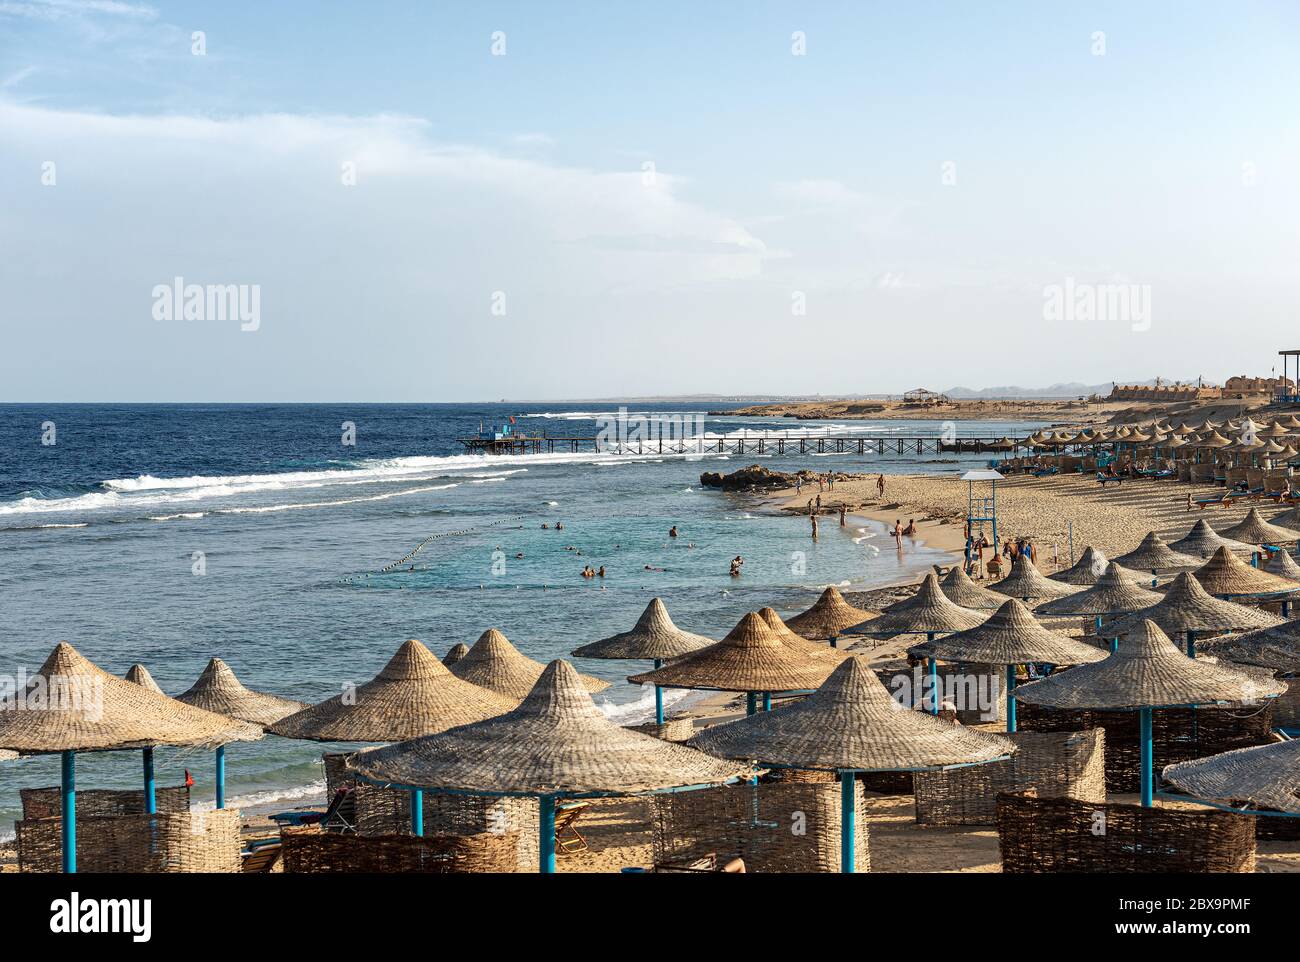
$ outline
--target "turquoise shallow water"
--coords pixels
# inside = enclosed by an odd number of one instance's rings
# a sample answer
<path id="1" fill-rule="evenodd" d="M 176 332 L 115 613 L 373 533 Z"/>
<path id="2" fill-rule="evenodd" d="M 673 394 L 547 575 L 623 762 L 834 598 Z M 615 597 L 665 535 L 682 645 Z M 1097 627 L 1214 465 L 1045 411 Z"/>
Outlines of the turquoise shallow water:
<path id="1" fill-rule="evenodd" d="M 931 548 L 908 544 L 900 556 L 879 528 L 824 526 L 820 543 L 811 543 L 805 519 L 768 515 L 744 499 L 700 488 L 700 472 L 731 470 L 757 458 L 564 455 L 515 458 L 465 457 L 454 440 L 510 413 L 525 415 L 525 430 L 588 435 L 595 432 L 594 409 L 533 406 L 10 406 L 0 412 L 0 673 L 35 672 L 57 640 L 66 640 L 115 674 L 138 661 L 173 695 L 190 686 L 212 654 L 224 658 L 247 685 L 313 703 L 372 677 L 405 638 L 419 638 L 438 654 L 495 626 L 536 660 L 566 656 L 576 646 L 629 627 L 652 596 L 663 596 L 679 625 L 718 638 L 746 611 L 769 603 L 785 614 L 804 608 L 827 583 L 858 588 L 894 582 L 940 558 Z M 313 795 L 319 789 L 319 745 L 270 738 L 228 750 L 228 797 L 244 805 Z M 704 420 L 709 435 L 784 430 L 896 434 L 939 429 L 935 423 L 845 424 L 722 418 Z M 933 462 L 830 455 L 763 459 L 784 470 L 954 471 L 982 460 Z M 578 667 L 616 683 L 597 699 L 619 721 L 642 721 L 652 710 L 651 693 L 623 680 L 641 664 L 588 660 Z M 18 787 L 57 783 L 57 759 L 35 758 L 0 765 L 0 838 L 16 815 Z M 87 755 L 78 762 L 81 787 L 131 787 L 139 781 L 139 752 Z M 175 783 L 191 770 L 197 799 L 212 799 L 210 754 L 159 750 L 159 782 Z M 58 443 L 40 446 L 40 424 L 57 423 Z M 356 447 L 339 444 L 344 420 L 356 424 Z M 743 578 L 730 579 L 727 564 L 736 553 L 745 557 Z M 585 564 L 608 569 L 603 581 L 578 577 Z M 969 424 L 963 433 L 1005 433 L 1010 427 Z M 681 411 L 658 405 L 651 418 Z"/>

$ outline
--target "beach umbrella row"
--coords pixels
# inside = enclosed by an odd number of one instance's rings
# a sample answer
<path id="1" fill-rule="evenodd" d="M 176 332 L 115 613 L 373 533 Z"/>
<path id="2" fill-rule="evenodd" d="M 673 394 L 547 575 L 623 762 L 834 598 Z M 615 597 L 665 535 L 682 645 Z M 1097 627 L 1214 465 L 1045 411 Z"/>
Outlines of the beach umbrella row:
<path id="1" fill-rule="evenodd" d="M 1178 574 L 1161 599 L 1152 605 L 1110 622 L 1107 627 L 1107 634 L 1117 639 L 1139 629 L 1149 620 L 1172 638 L 1185 637 L 1187 655 L 1195 657 L 1195 636 L 1198 631 L 1220 631 L 1270 627 L 1282 623 L 1284 619 L 1260 609 L 1213 597 L 1190 572 Z"/>

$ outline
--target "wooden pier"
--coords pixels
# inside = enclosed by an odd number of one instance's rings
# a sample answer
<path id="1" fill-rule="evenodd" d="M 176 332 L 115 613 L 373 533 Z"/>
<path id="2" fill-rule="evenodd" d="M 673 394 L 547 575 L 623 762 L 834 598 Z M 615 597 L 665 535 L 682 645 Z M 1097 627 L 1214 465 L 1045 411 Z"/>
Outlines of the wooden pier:
<path id="1" fill-rule="evenodd" d="M 958 436 L 949 440 L 939 435 L 878 437 L 810 434 L 806 436 L 761 435 L 682 439 L 664 438 L 627 440 L 619 443 L 605 441 L 595 436 L 515 436 L 494 439 L 459 438 L 467 453 L 514 455 L 592 452 L 637 455 L 797 455 L 833 453 L 882 456 L 888 454 L 899 456 L 952 453 L 996 453 L 1012 456 L 1026 447 L 1014 438 L 1009 448 L 1004 437 L 976 437 Z"/>

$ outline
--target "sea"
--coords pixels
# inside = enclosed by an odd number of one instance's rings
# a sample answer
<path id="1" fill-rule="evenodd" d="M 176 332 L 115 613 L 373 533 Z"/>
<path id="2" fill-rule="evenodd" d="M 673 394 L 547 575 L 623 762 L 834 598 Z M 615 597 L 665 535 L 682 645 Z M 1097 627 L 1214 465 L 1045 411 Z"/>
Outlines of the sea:
<path id="1" fill-rule="evenodd" d="M 987 455 L 757 454 L 665 453 L 644 442 L 644 454 L 568 450 L 519 456 L 468 454 L 459 440 L 513 419 L 516 432 L 554 437 L 619 436 L 617 424 L 633 425 L 630 437 L 694 437 L 906 436 L 941 432 L 939 421 L 811 421 L 731 415 L 738 405 L 602 404 L 0 404 L 0 696 L 20 672 L 36 673 L 56 643 L 65 640 L 111 673 L 142 662 L 166 692 L 177 695 L 191 686 L 211 656 L 221 656 L 248 687 L 314 703 L 374 677 L 406 638 L 420 639 L 439 656 L 496 626 L 525 654 L 542 662 L 567 656 L 575 647 L 631 627 L 650 599 L 659 595 L 680 627 L 720 639 L 745 612 L 768 604 L 787 615 L 806 608 L 827 584 L 855 591 L 908 580 L 946 556 L 920 541 L 896 548 L 882 525 L 863 520 L 842 529 L 830 518 L 814 544 L 806 518 L 778 514 L 753 498 L 701 486 L 701 472 L 726 472 L 755 462 L 779 470 L 954 473 L 986 463 Z M 234 807 L 297 806 L 322 796 L 321 744 L 270 737 L 227 750 L 227 801 Z M 625 681 L 649 664 L 577 659 L 578 669 L 613 682 L 596 700 L 610 718 L 627 725 L 653 717 L 653 690 Z M 38 756 L 0 763 L 0 840 L 11 838 L 20 788 L 58 784 L 58 758 Z M 209 751 L 158 749 L 158 784 L 179 784 L 190 771 L 196 805 L 213 804 L 213 764 Z M 132 788 L 140 783 L 139 751 L 80 755 L 78 788 Z M 1028 433 L 1039 423 L 962 422 L 960 435 Z M 605 578 L 581 578 L 586 565 L 605 568 Z M 729 562 L 741 555 L 743 576 L 730 578 Z"/>

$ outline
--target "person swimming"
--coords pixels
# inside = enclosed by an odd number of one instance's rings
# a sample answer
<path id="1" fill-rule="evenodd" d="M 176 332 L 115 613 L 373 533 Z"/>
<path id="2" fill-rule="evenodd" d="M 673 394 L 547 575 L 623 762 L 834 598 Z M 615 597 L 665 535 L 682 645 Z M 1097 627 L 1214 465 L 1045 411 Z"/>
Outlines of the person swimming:
<path id="1" fill-rule="evenodd" d="M 678 531 L 675 525 L 670 528 L 670 529 L 668 534 L 670 538 L 674 538 L 674 539 L 678 537 Z"/>

